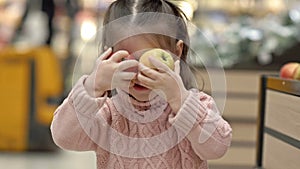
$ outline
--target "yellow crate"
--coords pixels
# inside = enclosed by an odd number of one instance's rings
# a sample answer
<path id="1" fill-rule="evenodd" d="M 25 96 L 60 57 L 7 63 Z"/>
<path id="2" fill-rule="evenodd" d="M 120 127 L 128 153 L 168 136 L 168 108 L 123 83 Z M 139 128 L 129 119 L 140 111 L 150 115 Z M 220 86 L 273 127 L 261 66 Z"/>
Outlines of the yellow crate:
<path id="1" fill-rule="evenodd" d="M 50 149 L 52 142 L 49 130 L 49 125 L 52 119 L 53 113 L 57 106 L 57 104 L 52 104 L 48 102 L 49 98 L 59 98 L 62 96 L 63 88 L 63 84 L 62 75 L 58 60 L 50 48 L 46 47 L 37 48 L 25 51 L 18 51 L 11 48 L 0 51 L 0 91 L 1 95 L 0 100 L 0 150 L 19 151 L 45 149 Z"/>

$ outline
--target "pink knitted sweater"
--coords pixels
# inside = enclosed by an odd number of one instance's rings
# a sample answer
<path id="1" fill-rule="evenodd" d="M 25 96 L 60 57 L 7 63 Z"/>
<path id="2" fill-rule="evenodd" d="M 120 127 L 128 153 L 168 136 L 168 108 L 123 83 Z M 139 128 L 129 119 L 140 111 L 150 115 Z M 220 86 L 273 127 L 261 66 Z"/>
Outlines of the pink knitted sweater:
<path id="1" fill-rule="evenodd" d="M 68 96 L 55 112 L 51 126 L 51 130 L 54 141 L 58 146 L 64 149 L 79 151 L 95 151 L 97 158 L 97 169 L 208 169 L 207 160 L 219 158 L 223 156 L 230 145 L 232 134 L 232 130 L 230 126 L 220 115 L 216 107 L 214 100 L 207 94 L 193 90 L 189 91 L 189 95 L 178 112 L 173 112 L 170 107 L 163 99 L 158 96 L 147 102 L 139 102 L 131 98 L 124 92 L 118 90 L 118 94 L 110 98 L 106 97 L 94 98 L 88 95 L 83 85 L 86 76 L 82 76 Z"/>

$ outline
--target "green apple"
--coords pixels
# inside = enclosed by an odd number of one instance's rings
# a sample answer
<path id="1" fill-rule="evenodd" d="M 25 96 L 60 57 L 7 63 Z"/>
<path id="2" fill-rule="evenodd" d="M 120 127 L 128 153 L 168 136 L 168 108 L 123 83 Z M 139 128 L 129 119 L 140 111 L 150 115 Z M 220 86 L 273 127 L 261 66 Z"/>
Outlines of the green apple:
<path id="1" fill-rule="evenodd" d="M 152 69 L 156 69 L 156 68 L 151 62 L 149 59 L 149 57 L 152 57 L 156 59 L 166 65 L 172 70 L 174 70 L 174 61 L 172 55 L 166 51 L 162 49 L 158 48 L 154 48 L 146 52 L 140 57 L 139 62 L 144 64 L 146 66 Z"/>

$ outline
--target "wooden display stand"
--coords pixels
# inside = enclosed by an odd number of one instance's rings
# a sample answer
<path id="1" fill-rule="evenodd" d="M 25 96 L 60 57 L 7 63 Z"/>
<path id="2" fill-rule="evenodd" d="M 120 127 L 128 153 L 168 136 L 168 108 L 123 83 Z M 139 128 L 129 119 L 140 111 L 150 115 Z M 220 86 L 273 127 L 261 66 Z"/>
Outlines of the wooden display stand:
<path id="1" fill-rule="evenodd" d="M 257 168 L 272 169 L 284 168 L 285 169 L 298 169 L 300 165 L 300 93 L 300 81 L 283 79 L 276 76 L 262 76 L 261 79 L 260 104 L 260 108 L 258 124 L 258 138 L 257 147 L 256 166 Z"/>

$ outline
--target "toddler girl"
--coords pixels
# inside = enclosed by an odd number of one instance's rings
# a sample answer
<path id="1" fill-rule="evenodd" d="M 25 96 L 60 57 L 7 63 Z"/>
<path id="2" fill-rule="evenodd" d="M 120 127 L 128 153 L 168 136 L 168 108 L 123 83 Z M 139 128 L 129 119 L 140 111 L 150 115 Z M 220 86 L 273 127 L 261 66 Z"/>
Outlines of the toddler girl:
<path id="1" fill-rule="evenodd" d="M 231 142 L 231 127 L 221 116 L 212 97 L 198 90 L 189 67 L 185 63 L 189 48 L 189 40 L 185 17 L 181 10 L 170 2 L 161 0 L 117 0 L 111 4 L 104 18 L 102 37 L 102 49 L 106 51 L 97 59 L 95 67 L 91 74 L 82 76 L 76 83 L 68 96 L 55 112 L 51 127 L 52 134 L 55 144 L 64 149 L 79 151 L 95 151 L 97 158 L 97 169 L 119 169 L 123 168 L 142 169 L 208 169 L 207 160 L 219 158 L 225 154 Z M 160 48 L 171 54 L 176 63 L 174 71 L 154 57 L 149 57 L 149 61 L 153 64 L 155 68 L 149 68 L 138 61 L 142 54 L 154 48 Z"/>

